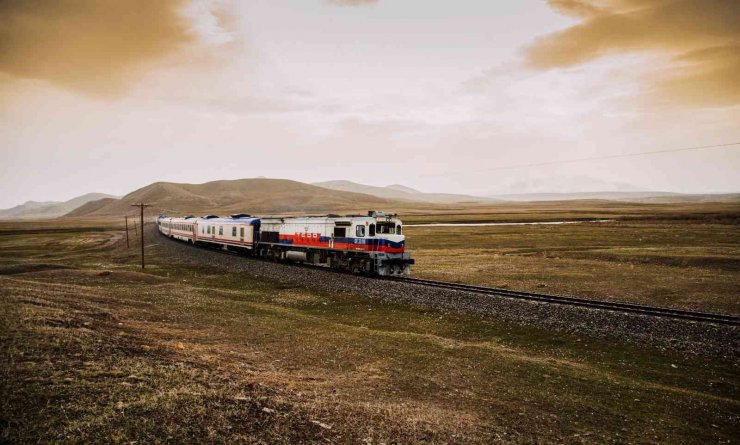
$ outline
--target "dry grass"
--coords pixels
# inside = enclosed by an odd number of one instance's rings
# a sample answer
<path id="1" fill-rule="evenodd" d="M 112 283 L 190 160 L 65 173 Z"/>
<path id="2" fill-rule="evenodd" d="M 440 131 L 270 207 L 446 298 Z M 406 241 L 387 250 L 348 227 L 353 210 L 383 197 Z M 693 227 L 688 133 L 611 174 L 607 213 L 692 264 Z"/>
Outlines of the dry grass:
<path id="1" fill-rule="evenodd" d="M 415 276 L 517 289 L 630 301 L 702 310 L 740 313 L 740 301 L 737 296 L 740 285 L 740 233 L 735 224 L 719 224 L 708 222 L 655 220 L 549 226 L 429 227 L 408 227 L 406 233 L 416 261 L 413 271 Z"/>
<path id="2" fill-rule="evenodd" d="M 411 208 L 402 210 L 404 223 L 459 222 L 512 222 L 605 219 L 665 221 L 683 222 L 688 221 L 733 224 L 740 224 L 740 203 L 697 203 L 675 204 L 648 204 L 619 202 L 600 200 L 577 200 L 573 201 L 529 202 L 507 202 L 491 205 L 462 206 L 431 209 L 427 211 Z"/>
<path id="3" fill-rule="evenodd" d="M 151 270 L 137 272 L 135 249 L 126 250 L 118 232 L 0 236 L 0 262 L 10 274 L 0 275 L 1 438 L 13 442 L 138 442 L 357 443 L 490 443 L 496 440 L 512 443 L 601 443 L 605 442 L 666 443 L 730 442 L 739 435 L 737 362 L 709 362 L 630 346 L 610 345 L 587 339 L 483 320 L 475 317 L 372 301 L 345 294 L 325 294 L 225 273 L 217 269 L 187 266 L 160 257 L 156 245 L 149 248 Z M 73 269 L 33 268 L 36 263 L 67 266 Z"/>

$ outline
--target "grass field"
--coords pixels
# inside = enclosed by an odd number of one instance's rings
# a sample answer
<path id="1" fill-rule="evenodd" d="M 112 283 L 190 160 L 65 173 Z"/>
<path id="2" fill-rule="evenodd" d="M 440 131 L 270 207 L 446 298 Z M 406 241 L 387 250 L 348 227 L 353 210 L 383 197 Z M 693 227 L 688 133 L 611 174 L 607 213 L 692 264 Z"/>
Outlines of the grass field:
<path id="1" fill-rule="evenodd" d="M 648 221 L 663 221 L 682 222 L 693 221 L 701 223 L 709 223 L 740 224 L 740 203 L 649 204 L 617 202 L 600 200 L 576 200 L 574 201 L 528 202 L 507 202 L 493 206 L 489 205 L 450 207 L 444 210 L 438 209 L 425 211 L 417 209 L 402 211 L 404 222 L 413 224 L 439 222 L 510 222 L 609 219 Z"/>
<path id="2" fill-rule="evenodd" d="M 463 227 L 407 227 L 406 232 L 416 263 L 412 274 L 420 277 L 558 294 L 568 294 L 728 313 L 740 313 L 740 232 L 737 225 L 694 222 L 644 221 L 619 221 L 612 223 L 589 223 L 566 225 Z"/>
<path id="3" fill-rule="evenodd" d="M 344 443 L 490 443 L 495 440 L 507 443 L 730 443 L 739 436 L 738 362 L 666 354 L 646 347 L 607 344 L 594 340 L 434 310 L 367 300 L 350 294 L 327 294 L 227 273 L 220 269 L 169 262 L 157 245 L 148 245 L 150 267 L 142 274 L 137 268 L 137 249 L 126 249 L 120 232 L 87 228 L 65 233 L 21 233 L 0 235 L 0 332 L 2 387 L 0 396 L 2 439 L 12 442 L 182 442 L 189 441 L 273 443 L 319 442 Z M 528 236 L 511 230 L 501 244 L 501 231 L 480 235 L 480 245 L 514 250 L 540 244 L 550 253 L 564 238 L 548 228 Z M 446 238 L 442 232 L 409 231 L 420 258 L 419 273 L 423 273 L 429 249 Z M 603 259 L 556 256 L 573 262 L 618 263 L 610 251 Z M 706 243 L 721 231 L 712 227 L 687 244 Z M 633 237 L 600 236 L 602 244 L 613 246 Z M 511 257 L 556 260 L 536 253 Z M 660 234 L 659 226 L 649 230 L 638 224 L 632 230 Z M 481 252 L 489 258 L 507 258 L 497 252 Z M 650 267 L 699 267 L 646 263 Z M 573 244 L 588 245 L 587 232 Z M 716 270 L 734 263 L 722 260 Z M 616 225 L 597 230 L 618 231 Z"/>

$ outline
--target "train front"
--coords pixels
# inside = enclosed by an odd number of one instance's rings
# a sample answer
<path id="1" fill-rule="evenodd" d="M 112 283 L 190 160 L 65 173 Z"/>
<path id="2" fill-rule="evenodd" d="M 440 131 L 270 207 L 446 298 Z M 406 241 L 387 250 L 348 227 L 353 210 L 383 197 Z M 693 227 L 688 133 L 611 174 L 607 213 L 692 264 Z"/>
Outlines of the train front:
<path id="1" fill-rule="evenodd" d="M 387 216 L 381 212 L 369 212 L 369 216 L 375 220 L 374 224 L 370 224 L 370 237 L 374 237 L 374 241 L 375 261 L 376 265 L 375 269 L 380 276 L 396 276 L 409 275 L 411 267 L 414 262 L 410 253 L 405 251 L 405 237 L 401 220 L 395 216 Z"/>

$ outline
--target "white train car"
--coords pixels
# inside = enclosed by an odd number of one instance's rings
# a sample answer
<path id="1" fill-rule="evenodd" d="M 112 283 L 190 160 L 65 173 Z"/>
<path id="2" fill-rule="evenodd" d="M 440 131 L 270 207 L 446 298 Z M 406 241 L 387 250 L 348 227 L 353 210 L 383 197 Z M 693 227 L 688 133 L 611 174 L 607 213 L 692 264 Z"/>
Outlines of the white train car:
<path id="1" fill-rule="evenodd" d="M 159 231 L 168 237 L 189 242 L 194 242 L 195 234 L 195 221 L 194 217 L 177 218 L 167 217 L 159 217 L 157 221 Z"/>
<path id="2" fill-rule="evenodd" d="M 161 216 L 157 219 L 159 231 L 166 236 L 193 244 L 209 245 L 235 249 L 253 250 L 255 243 L 255 235 L 259 230 L 260 218 L 254 218 L 244 214 L 238 214 L 225 218 L 210 215 L 198 218 L 191 216 L 180 218 Z"/>

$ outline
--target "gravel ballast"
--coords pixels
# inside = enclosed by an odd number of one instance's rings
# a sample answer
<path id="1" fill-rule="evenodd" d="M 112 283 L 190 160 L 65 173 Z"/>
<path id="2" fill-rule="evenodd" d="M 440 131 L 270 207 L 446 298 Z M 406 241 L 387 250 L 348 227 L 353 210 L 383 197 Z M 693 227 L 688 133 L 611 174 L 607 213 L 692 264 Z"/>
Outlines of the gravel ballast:
<path id="1" fill-rule="evenodd" d="M 348 292 L 370 298 L 479 315 L 491 319 L 503 320 L 527 326 L 601 339 L 650 346 L 658 349 L 707 356 L 716 356 L 735 361 L 740 355 L 740 328 L 731 326 L 616 312 L 612 311 L 521 300 L 462 291 L 428 287 L 415 284 L 351 275 L 313 268 L 271 262 L 235 255 L 229 255 L 216 250 L 196 247 L 164 237 L 153 226 L 150 240 L 158 245 L 176 261 L 194 265 L 204 265 L 304 288 L 328 292 Z"/>

